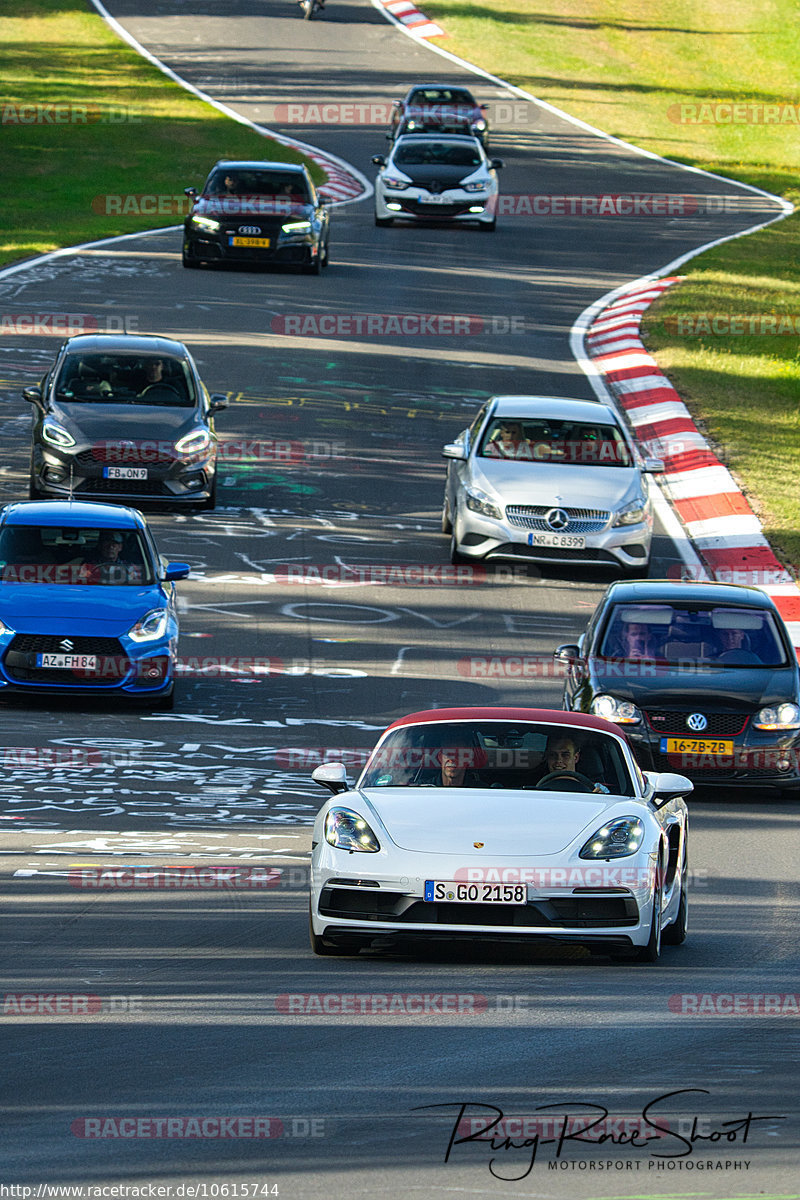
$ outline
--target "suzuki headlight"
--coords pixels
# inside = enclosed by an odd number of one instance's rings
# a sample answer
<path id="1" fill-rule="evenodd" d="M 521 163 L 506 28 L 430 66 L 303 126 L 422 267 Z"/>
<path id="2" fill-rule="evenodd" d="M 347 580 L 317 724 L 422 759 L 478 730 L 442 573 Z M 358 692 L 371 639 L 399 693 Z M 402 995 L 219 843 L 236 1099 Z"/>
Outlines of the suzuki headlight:
<path id="1" fill-rule="evenodd" d="M 639 497 L 619 510 L 614 522 L 614 527 L 638 524 L 646 520 L 647 514 L 647 508 L 645 498 Z"/>
<path id="2" fill-rule="evenodd" d="M 312 227 L 310 221 L 306 220 L 283 223 L 282 228 L 282 233 L 296 236 L 299 235 L 309 235 L 312 231 Z"/>
<path id="3" fill-rule="evenodd" d="M 368 824 L 363 817 L 349 809 L 335 807 L 330 809 L 325 817 L 324 830 L 326 841 L 332 846 L 352 852 L 356 851 L 373 853 L 380 850 L 379 842 Z"/>
<path id="4" fill-rule="evenodd" d="M 151 610 L 136 622 L 128 632 L 128 636 L 135 642 L 145 642 L 158 640 L 163 637 L 166 630 L 168 618 L 168 612 L 166 608 L 157 608 Z"/>
<path id="5" fill-rule="evenodd" d="M 596 831 L 580 850 L 579 857 L 585 859 L 604 859 L 625 857 L 636 853 L 640 848 L 645 832 L 644 825 L 640 818 L 631 816 L 619 818 L 609 821 Z"/>
<path id="6" fill-rule="evenodd" d="M 210 433 L 205 429 L 194 430 L 180 438 L 175 444 L 176 451 L 181 454 L 196 454 L 208 448 L 211 441 Z"/>
<path id="7" fill-rule="evenodd" d="M 625 725 L 637 724 L 641 722 L 642 715 L 639 709 L 630 701 L 621 700 L 608 694 L 598 694 L 593 700 L 591 706 L 591 712 L 595 715 L 618 724 Z"/>
<path id="8" fill-rule="evenodd" d="M 485 494 L 477 490 L 469 490 L 466 494 L 465 502 L 468 509 L 479 514 L 498 520 L 502 520 L 502 513 L 499 507 Z"/>
<path id="9" fill-rule="evenodd" d="M 213 232 L 217 232 L 221 226 L 219 221 L 199 215 L 194 215 L 191 219 L 193 225 L 201 229 Z"/>
<path id="10" fill-rule="evenodd" d="M 800 708 L 796 703 L 787 702 L 763 708 L 755 715 L 753 722 L 755 728 L 763 730 L 776 731 L 800 728 Z"/>
<path id="11" fill-rule="evenodd" d="M 66 449 L 75 445 L 75 440 L 68 431 L 51 417 L 46 417 L 43 423 L 42 430 L 42 436 L 45 441 L 54 446 L 60 449 Z"/>

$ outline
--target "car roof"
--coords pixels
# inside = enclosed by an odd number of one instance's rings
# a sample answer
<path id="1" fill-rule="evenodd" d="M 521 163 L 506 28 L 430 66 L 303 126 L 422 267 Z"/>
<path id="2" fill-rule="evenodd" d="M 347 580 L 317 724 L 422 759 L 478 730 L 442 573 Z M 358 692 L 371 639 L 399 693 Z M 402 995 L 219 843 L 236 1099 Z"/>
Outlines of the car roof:
<path id="1" fill-rule="evenodd" d="M 113 528 L 143 528 L 145 524 L 144 516 L 136 509 L 121 505 L 82 501 L 45 500 L 41 501 L 19 501 L 6 504 L 0 511 L 0 523 L 17 525 L 77 527 L 98 526 Z"/>
<path id="2" fill-rule="evenodd" d="M 460 145 L 458 144 L 467 144 L 481 148 L 480 140 L 476 137 L 471 135 L 443 133 L 432 131 L 421 132 L 417 133 L 404 133 L 395 142 L 395 149 L 406 141 L 413 142 L 422 138 L 432 142 Z"/>
<path id="3" fill-rule="evenodd" d="M 263 169 L 273 171 L 279 170 L 298 175 L 306 175 L 305 165 L 278 161 L 246 160 L 218 160 L 211 169 L 210 173 L 219 168 L 245 170 Z"/>
<path id="4" fill-rule="evenodd" d="M 472 94 L 466 86 L 461 84 L 444 81 L 427 81 L 422 83 L 418 83 L 410 87 L 406 95 L 406 99 L 416 91 L 435 90 L 441 90 L 456 91 L 471 96 Z"/>
<path id="5" fill-rule="evenodd" d="M 408 725 L 483 721 L 490 720 L 534 723 L 560 726 L 564 728 L 590 730 L 621 736 L 620 728 L 611 722 L 593 715 L 546 709 L 514 707 L 488 707 L 479 707 L 436 709 L 417 712 L 398 719 L 391 723 L 385 732 Z"/>
<path id="6" fill-rule="evenodd" d="M 492 416 L 515 416 L 520 418 L 542 416 L 551 417 L 555 419 L 571 419 L 593 423 L 603 419 L 618 425 L 619 421 L 613 409 L 598 401 L 546 395 L 500 395 L 492 398 Z"/>
<path id="7" fill-rule="evenodd" d="M 138 335 L 94 333 L 74 335 L 63 343 L 62 350 L 69 353 L 100 353 L 119 352 L 135 354 L 156 354 L 187 359 L 189 353 L 185 345 L 178 341 L 158 335 Z"/>
<path id="8" fill-rule="evenodd" d="M 610 585 L 606 592 L 602 602 L 638 604 L 655 603 L 706 603 L 740 605 L 772 610 L 777 614 L 777 609 L 771 597 L 756 586 L 699 581 L 652 580 L 618 581 Z"/>

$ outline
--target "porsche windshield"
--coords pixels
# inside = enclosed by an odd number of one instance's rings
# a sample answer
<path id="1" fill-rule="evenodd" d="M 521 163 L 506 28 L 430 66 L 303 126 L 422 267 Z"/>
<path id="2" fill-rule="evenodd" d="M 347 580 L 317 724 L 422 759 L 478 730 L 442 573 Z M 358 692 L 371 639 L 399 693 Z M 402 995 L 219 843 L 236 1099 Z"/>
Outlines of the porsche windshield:
<path id="1" fill-rule="evenodd" d="M 681 606 L 646 604 L 639 605 L 625 604 L 614 607 L 603 638 L 600 653 L 605 659 L 650 660 L 656 663 L 677 664 L 698 663 L 723 667 L 786 667 L 788 659 L 772 613 L 758 608 Z"/>

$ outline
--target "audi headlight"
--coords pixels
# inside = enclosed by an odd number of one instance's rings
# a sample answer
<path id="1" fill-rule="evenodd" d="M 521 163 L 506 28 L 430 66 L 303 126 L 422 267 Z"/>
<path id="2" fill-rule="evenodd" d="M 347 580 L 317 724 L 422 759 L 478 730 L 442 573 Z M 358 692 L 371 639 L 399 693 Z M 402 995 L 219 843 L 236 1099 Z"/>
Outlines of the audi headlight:
<path id="1" fill-rule="evenodd" d="M 645 832 L 643 821 L 637 817 L 622 817 L 606 823 L 592 835 L 580 850 L 579 857 L 583 859 L 600 859 L 619 858 L 635 854 L 640 848 Z"/>
<path id="2" fill-rule="evenodd" d="M 43 423 L 42 430 L 42 436 L 45 441 L 54 446 L 60 449 L 65 449 L 76 445 L 75 440 L 69 432 L 60 424 L 50 417 L 46 417 Z"/>
<path id="3" fill-rule="evenodd" d="M 595 715 L 618 724 L 625 725 L 639 724 L 642 720 L 642 715 L 639 709 L 632 702 L 619 699 L 607 694 L 598 694 L 593 700 L 591 706 L 591 712 Z"/>
<path id="4" fill-rule="evenodd" d="M 135 642 L 141 642 L 154 641 L 162 638 L 166 630 L 168 618 L 168 609 L 162 607 L 151 610 L 136 622 L 128 632 L 128 636 Z"/>
<path id="5" fill-rule="evenodd" d="M 410 180 L 398 176 L 384 175 L 382 179 L 383 184 L 387 189 L 405 190 L 410 186 Z"/>
<path id="6" fill-rule="evenodd" d="M 645 499 L 640 497 L 619 510 L 614 522 L 614 526 L 624 526 L 638 524 L 646 520 L 647 514 L 647 507 Z"/>
<path id="7" fill-rule="evenodd" d="M 282 233 L 293 235 L 309 235 L 312 231 L 312 227 L 310 221 L 306 220 L 283 223 L 282 228 Z"/>
<path id="8" fill-rule="evenodd" d="M 465 502 L 468 509 L 479 514 L 498 520 L 502 520 L 502 513 L 499 507 L 485 494 L 477 490 L 469 490 L 466 494 Z"/>
<path id="9" fill-rule="evenodd" d="M 180 438 L 175 444 L 176 451 L 181 454 L 195 454 L 207 449 L 211 441 L 210 433 L 205 429 L 194 430 Z"/>
<path id="10" fill-rule="evenodd" d="M 755 728 L 763 730 L 776 731 L 800 728 L 800 708 L 796 703 L 787 702 L 763 708 L 755 715 L 753 722 Z"/>
<path id="11" fill-rule="evenodd" d="M 221 227 L 220 222 L 200 215 L 194 215 L 191 219 L 193 225 L 201 229 L 213 232 L 218 231 Z"/>
<path id="12" fill-rule="evenodd" d="M 348 809 L 335 807 L 329 810 L 325 817 L 324 830 L 326 841 L 332 846 L 352 852 L 356 851 L 373 853 L 380 850 L 379 842 L 367 822 L 358 814 Z"/>

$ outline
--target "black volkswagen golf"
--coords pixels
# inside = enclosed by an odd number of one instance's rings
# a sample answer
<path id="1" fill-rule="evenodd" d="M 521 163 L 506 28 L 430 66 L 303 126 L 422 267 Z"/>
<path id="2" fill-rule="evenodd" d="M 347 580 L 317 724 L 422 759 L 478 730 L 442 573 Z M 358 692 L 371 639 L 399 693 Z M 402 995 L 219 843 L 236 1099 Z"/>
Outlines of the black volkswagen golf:
<path id="1" fill-rule="evenodd" d="M 118 499 L 128 503 L 152 502 L 212 508 L 216 500 L 216 438 L 213 415 L 228 406 L 225 394 L 209 395 L 184 344 L 158 336 L 91 334 L 74 336 L 62 343 L 53 365 L 39 385 L 26 388 L 22 396 L 34 406 L 30 474 L 30 498 Z"/>
<path id="2" fill-rule="evenodd" d="M 608 588 L 578 644 L 558 646 L 554 656 L 567 665 L 563 706 L 566 710 L 592 712 L 622 726 L 643 769 L 679 772 L 702 786 L 739 786 L 792 790 L 800 788 L 800 672 L 795 648 L 772 600 L 758 588 L 712 583 L 654 581 L 616 582 Z"/>
<path id="3" fill-rule="evenodd" d="M 204 263 L 234 262 L 295 265 L 306 273 L 319 274 L 329 261 L 329 214 L 305 166 L 278 162 L 238 161 L 219 161 L 213 168 L 200 193 L 192 186 L 183 190 L 192 199 L 192 208 L 184 223 L 182 263 L 184 267 L 195 268 Z"/>

